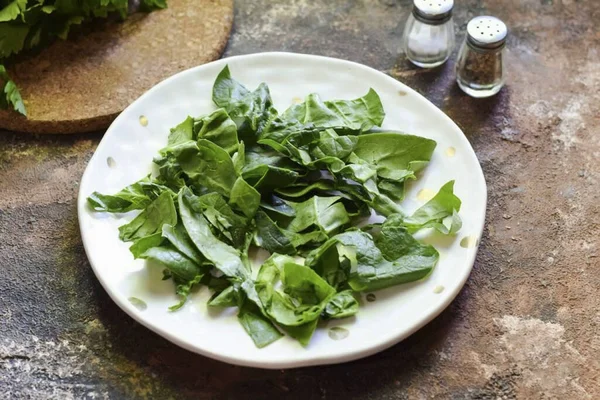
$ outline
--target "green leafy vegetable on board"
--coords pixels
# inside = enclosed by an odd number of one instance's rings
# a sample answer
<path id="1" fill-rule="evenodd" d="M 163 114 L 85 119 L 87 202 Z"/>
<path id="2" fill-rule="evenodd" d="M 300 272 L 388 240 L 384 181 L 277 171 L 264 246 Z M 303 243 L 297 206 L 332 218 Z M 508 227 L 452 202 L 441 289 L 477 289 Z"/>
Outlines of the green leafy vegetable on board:
<path id="1" fill-rule="evenodd" d="M 321 320 L 348 318 L 360 313 L 359 292 L 377 290 L 425 278 L 433 271 L 440 257 L 435 248 L 416 239 L 413 234 L 426 228 L 448 235 L 455 234 L 461 227 L 460 213 L 461 201 L 454 193 L 454 181 L 447 182 L 432 199 L 411 214 L 406 213 L 399 203 L 404 197 L 405 183 L 414 179 L 429 162 L 436 146 L 434 140 L 392 131 L 373 130 L 383 123 L 384 110 L 378 95 L 372 88 L 365 96 L 352 100 L 323 100 L 316 94 L 280 113 L 274 108 L 267 85 L 263 83 L 254 92 L 234 80 L 227 66 L 217 77 L 212 95 L 218 109 L 207 115 L 187 118 L 169 132 L 167 143 L 154 160 L 158 170 L 158 176 L 148 176 L 112 195 L 93 193 L 88 199 L 89 208 L 98 212 L 122 213 L 136 211 L 138 215 L 119 229 L 121 239 L 132 243 L 130 249 L 134 257 L 146 259 L 163 267 L 166 279 L 172 279 L 180 301 L 170 309 L 179 309 L 195 288 L 206 286 L 214 292 L 207 306 L 214 308 L 236 307 L 238 311 L 238 320 L 258 348 L 262 348 L 286 334 L 307 347 Z M 253 272 L 249 254 L 251 247 L 260 247 L 272 255 Z M 365 225 L 364 221 L 374 212 L 385 218 L 384 223 Z"/>
<path id="2" fill-rule="evenodd" d="M 127 17 L 129 10 L 129 0 L 0 0 L 0 90 L 0 108 L 5 109 L 11 107 L 16 111 L 27 116 L 25 104 L 16 84 L 9 76 L 3 64 L 10 63 L 15 55 L 46 45 L 57 38 L 66 40 L 73 25 L 83 24 L 97 18 L 106 18 L 111 14 L 116 14 L 123 19 Z M 165 0 L 140 0 L 140 10 L 147 12 L 168 7 Z"/>

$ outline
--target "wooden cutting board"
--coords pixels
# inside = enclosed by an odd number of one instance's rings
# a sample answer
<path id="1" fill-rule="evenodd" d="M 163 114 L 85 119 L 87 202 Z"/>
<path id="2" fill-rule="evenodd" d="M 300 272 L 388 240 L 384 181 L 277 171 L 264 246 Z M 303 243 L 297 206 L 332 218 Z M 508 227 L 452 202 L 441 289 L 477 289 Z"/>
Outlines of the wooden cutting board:
<path id="1" fill-rule="evenodd" d="M 27 119 L 14 111 L 0 110 L 0 128 L 16 131 L 40 133 L 77 133 L 105 129 L 121 111 L 134 100 L 157 83 L 182 70 L 217 59 L 222 54 L 229 36 L 233 19 L 233 0 L 168 0 L 168 8 L 147 14 L 139 13 L 132 14 L 126 21 L 105 21 L 92 27 L 89 32 L 81 32 L 65 41 L 58 40 L 37 54 L 20 60 L 9 67 L 9 72 L 19 87 L 27 108 Z"/>

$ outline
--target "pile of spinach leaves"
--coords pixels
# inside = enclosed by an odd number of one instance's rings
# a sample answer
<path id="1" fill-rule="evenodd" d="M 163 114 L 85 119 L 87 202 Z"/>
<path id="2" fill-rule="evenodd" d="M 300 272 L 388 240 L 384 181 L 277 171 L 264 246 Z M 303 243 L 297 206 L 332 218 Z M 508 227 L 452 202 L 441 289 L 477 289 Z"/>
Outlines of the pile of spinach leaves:
<path id="1" fill-rule="evenodd" d="M 167 144 L 154 160 L 158 173 L 144 178 L 113 195 L 94 193 L 87 200 L 94 211 L 118 213 L 141 210 L 133 220 L 119 228 L 120 239 L 132 243 L 131 250 L 135 258 L 153 260 L 164 265 L 165 279 L 172 279 L 182 300 L 172 310 L 180 308 L 193 287 L 203 285 L 214 291 L 209 307 L 237 307 L 239 321 L 258 347 L 264 347 L 286 334 L 307 345 L 320 320 L 350 317 L 358 312 L 357 292 L 372 291 L 425 278 L 432 270 L 440 257 L 436 249 L 415 239 L 412 234 L 422 229 L 432 228 L 444 234 L 453 234 L 462 227 L 458 213 L 462 202 L 453 194 L 453 181 L 446 183 L 433 198 L 411 215 L 404 214 L 398 205 L 404 196 L 404 184 L 427 165 L 437 143 L 426 138 L 377 129 L 383 123 L 384 111 L 379 96 L 372 89 L 363 97 L 352 100 L 324 101 L 315 93 L 280 114 L 274 107 L 267 85 L 263 83 L 252 92 L 232 78 L 226 66 L 215 80 L 212 94 L 217 110 L 205 116 L 189 117 L 171 130 Z M 262 247 L 272 254 L 257 271 L 252 271 L 248 254 L 251 246 Z M 357 228 L 373 211 L 386 218 L 383 223 Z"/>

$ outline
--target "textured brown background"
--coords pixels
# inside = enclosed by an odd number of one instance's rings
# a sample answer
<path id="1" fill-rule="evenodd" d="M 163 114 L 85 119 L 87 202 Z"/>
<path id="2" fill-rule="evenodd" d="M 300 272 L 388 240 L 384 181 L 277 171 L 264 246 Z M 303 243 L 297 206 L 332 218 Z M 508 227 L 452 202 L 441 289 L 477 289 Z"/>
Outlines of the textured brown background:
<path id="1" fill-rule="evenodd" d="M 373 357 L 342 365 L 282 371 L 268 371 L 229 366 L 177 348 L 131 320 L 112 303 L 92 273 L 82 248 L 76 217 L 77 183 L 102 134 L 38 137 L 2 132 L 0 141 L 0 398 L 229 399 L 243 398 L 360 399 L 600 399 L 600 339 L 597 325 L 600 321 L 600 201 L 598 187 L 600 176 L 600 29 L 600 2 L 593 0 L 464 0 L 457 3 L 456 30 L 461 39 L 469 17 L 490 13 L 504 19 L 511 29 L 508 55 L 510 83 L 495 99 L 475 100 L 463 95 L 453 82 L 453 59 L 438 71 L 420 71 L 407 64 L 397 49 L 410 1 L 376 0 L 245 0 L 236 2 L 234 30 L 225 55 L 271 50 L 287 50 L 341 57 L 371 65 L 414 87 L 450 115 L 463 128 L 481 161 L 489 186 L 489 203 L 486 228 L 472 276 L 454 303 L 434 321 L 407 340 Z"/>
<path id="2" fill-rule="evenodd" d="M 83 32 L 73 32 L 68 41 L 58 40 L 48 47 L 9 66 L 9 73 L 19 87 L 27 108 L 28 117 L 9 111 L 0 110 L 0 128 L 39 133 L 82 133 L 107 128 L 110 123 L 125 107 L 157 83 L 178 72 L 219 58 L 227 42 L 232 24 L 233 0 L 170 0 L 166 9 L 150 13 L 134 13 L 125 21 L 96 21 L 92 26 L 85 27 Z"/>

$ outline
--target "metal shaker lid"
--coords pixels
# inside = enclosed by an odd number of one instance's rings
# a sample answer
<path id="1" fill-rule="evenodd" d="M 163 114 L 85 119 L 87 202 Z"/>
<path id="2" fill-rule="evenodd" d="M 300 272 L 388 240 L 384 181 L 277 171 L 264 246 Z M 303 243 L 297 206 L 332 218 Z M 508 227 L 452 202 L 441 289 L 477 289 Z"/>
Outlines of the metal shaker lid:
<path id="1" fill-rule="evenodd" d="M 485 49 L 494 49 L 504 46 L 508 32 L 507 26 L 498 18 L 491 16 L 480 16 L 475 18 L 474 18 L 468 23 L 467 27 L 468 41 L 473 45 Z"/>
<path id="2" fill-rule="evenodd" d="M 416 17 L 422 20 L 429 21 L 447 21 L 451 16 L 454 3 L 454 0 L 413 0 L 414 5 L 413 12 Z"/>

